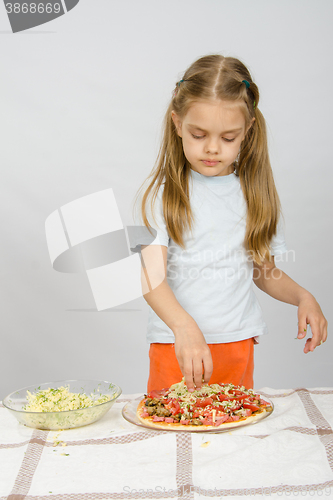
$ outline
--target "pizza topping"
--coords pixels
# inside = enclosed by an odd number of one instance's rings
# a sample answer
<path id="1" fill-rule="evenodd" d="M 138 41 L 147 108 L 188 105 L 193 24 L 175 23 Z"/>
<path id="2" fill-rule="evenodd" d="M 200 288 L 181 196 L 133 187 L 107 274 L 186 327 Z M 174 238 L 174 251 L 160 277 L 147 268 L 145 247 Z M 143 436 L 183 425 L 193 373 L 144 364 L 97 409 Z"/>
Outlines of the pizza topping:
<path id="1" fill-rule="evenodd" d="M 148 406 L 154 406 L 160 403 L 159 399 L 155 398 L 151 399 L 153 398 L 147 398 L 145 402 L 145 405 Z"/>
<path id="2" fill-rule="evenodd" d="M 165 421 L 165 417 L 160 417 L 156 415 L 154 415 L 153 420 L 154 422 L 161 421 Z"/>
<path id="3" fill-rule="evenodd" d="M 271 411 L 272 409 L 270 405 L 251 389 L 246 390 L 244 386 L 235 386 L 232 384 L 219 384 L 203 385 L 201 388 L 189 393 L 184 380 L 171 386 L 169 390 L 157 391 L 153 391 L 145 398 L 141 416 L 145 418 L 151 418 L 153 422 L 165 422 L 170 424 L 181 423 L 179 424 L 199 426 L 201 425 L 218 426 L 226 422 L 231 422 L 248 418 L 250 415 L 262 413 L 264 410 Z"/>
<path id="4" fill-rule="evenodd" d="M 168 417 L 171 415 L 171 411 L 165 407 L 164 402 L 159 400 L 156 398 L 147 398 L 145 401 L 145 412 L 150 416 L 164 417 Z"/>

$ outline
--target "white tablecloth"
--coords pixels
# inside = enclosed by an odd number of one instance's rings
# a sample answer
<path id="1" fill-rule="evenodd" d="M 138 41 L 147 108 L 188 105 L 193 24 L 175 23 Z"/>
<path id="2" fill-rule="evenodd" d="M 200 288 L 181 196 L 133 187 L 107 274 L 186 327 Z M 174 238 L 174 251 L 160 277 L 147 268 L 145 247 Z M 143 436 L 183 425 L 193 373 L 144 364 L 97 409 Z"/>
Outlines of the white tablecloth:
<path id="1" fill-rule="evenodd" d="M 199 433 L 155 431 L 136 426 L 123 419 L 121 412 L 123 405 L 140 395 L 122 395 L 103 419 L 86 427 L 58 432 L 35 430 L 21 425 L 4 407 L 0 405 L 0 500 L 73 500 L 171 498 L 179 499 L 270 498 L 292 497 L 307 498 L 333 498 L 333 388 L 275 390 L 265 388 L 258 391 L 272 399 L 275 409 L 269 417 L 259 423 L 223 433 Z"/>

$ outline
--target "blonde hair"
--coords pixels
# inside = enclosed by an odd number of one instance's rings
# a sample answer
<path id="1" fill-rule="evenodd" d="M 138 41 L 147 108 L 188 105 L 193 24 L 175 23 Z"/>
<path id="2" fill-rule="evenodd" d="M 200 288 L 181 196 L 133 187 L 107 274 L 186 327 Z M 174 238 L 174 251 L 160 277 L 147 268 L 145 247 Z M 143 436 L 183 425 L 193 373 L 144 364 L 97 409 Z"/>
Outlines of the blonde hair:
<path id="1" fill-rule="evenodd" d="M 242 142 L 239 159 L 235 164 L 235 173 L 239 178 L 247 205 L 247 219 L 244 245 L 256 263 L 260 264 L 265 259 L 270 259 L 270 242 L 276 230 L 280 212 L 280 204 L 274 181 L 269 158 L 265 121 L 258 107 L 259 99 L 259 91 L 248 70 L 242 62 L 237 59 L 220 55 L 209 55 L 199 59 L 190 66 L 176 86 L 173 97 L 169 105 L 165 116 L 163 137 L 156 165 L 150 176 L 151 180 L 142 198 L 141 208 L 143 221 L 147 228 L 151 227 L 147 217 L 147 203 L 150 198 L 152 213 L 157 194 L 163 182 L 164 186 L 162 201 L 163 212 L 169 236 L 184 249 L 184 231 L 191 230 L 194 221 L 189 198 L 189 174 L 191 168 L 183 152 L 182 140 L 178 135 L 171 114 L 172 110 L 182 119 L 196 100 L 219 100 L 239 102 L 244 113 L 246 128 L 256 118 Z M 250 85 L 244 84 L 244 79 Z"/>

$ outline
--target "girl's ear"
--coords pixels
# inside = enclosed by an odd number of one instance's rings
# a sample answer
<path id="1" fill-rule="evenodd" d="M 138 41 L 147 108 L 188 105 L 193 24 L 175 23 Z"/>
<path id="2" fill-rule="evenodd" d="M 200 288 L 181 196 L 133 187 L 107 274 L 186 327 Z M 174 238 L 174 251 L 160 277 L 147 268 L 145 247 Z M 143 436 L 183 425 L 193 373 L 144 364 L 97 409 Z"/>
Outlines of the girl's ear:
<path id="1" fill-rule="evenodd" d="M 253 125 L 255 121 L 255 118 L 252 118 L 252 119 L 246 130 L 245 135 L 247 134 L 250 129 Z"/>
<path id="2" fill-rule="evenodd" d="M 177 133 L 180 137 L 182 137 L 181 132 L 181 121 L 178 115 L 173 111 L 172 110 L 171 115 L 172 119 L 174 123 Z"/>

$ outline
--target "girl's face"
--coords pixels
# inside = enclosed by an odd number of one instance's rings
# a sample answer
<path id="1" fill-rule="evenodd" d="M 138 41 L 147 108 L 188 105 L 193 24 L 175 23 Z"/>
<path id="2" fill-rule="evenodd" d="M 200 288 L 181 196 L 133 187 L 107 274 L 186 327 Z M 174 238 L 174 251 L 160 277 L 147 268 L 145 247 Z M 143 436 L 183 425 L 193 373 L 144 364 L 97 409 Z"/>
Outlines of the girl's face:
<path id="1" fill-rule="evenodd" d="M 216 100 L 211 101 L 206 100 L 204 101 L 198 101 L 192 104 L 184 118 L 182 120 L 173 110 L 172 118 L 176 127 L 178 135 L 182 138 L 184 153 L 191 166 L 192 169 L 206 176 L 221 176 L 231 174 L 234 170 L 233 163 L 236 159 L 240 149 L 242 141 L 253 122 L 251 122 L 250 126 L 246 128 L 245 118 L 239 103 L 235 102 Z"/>

